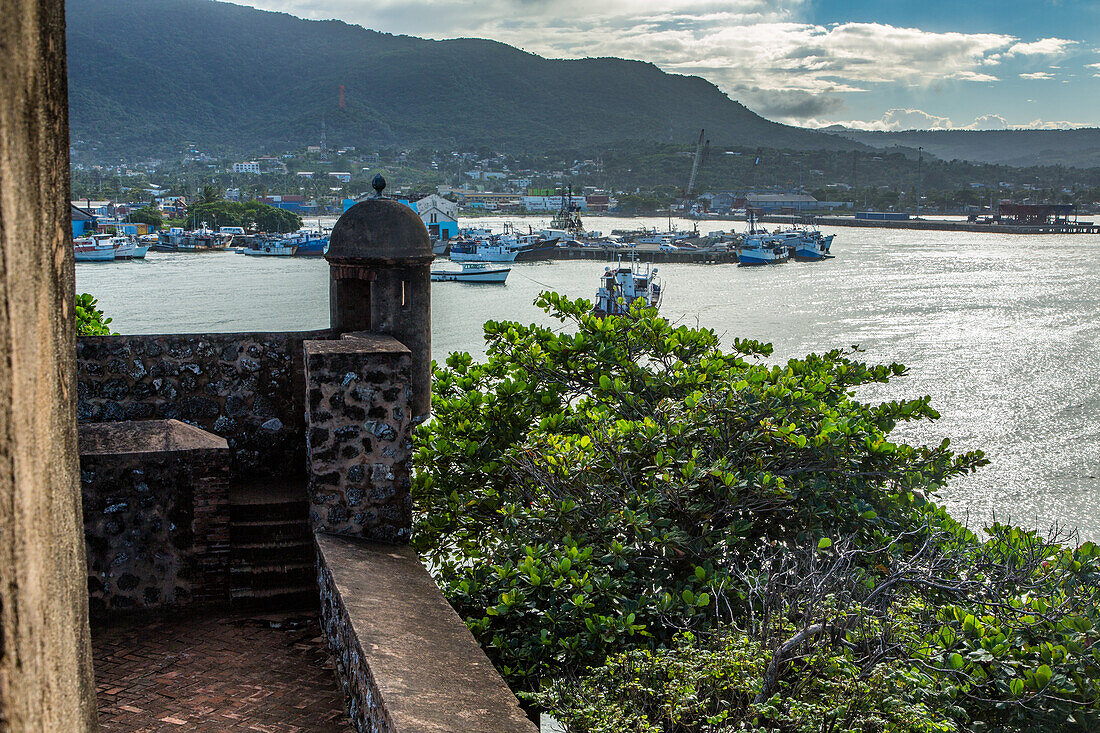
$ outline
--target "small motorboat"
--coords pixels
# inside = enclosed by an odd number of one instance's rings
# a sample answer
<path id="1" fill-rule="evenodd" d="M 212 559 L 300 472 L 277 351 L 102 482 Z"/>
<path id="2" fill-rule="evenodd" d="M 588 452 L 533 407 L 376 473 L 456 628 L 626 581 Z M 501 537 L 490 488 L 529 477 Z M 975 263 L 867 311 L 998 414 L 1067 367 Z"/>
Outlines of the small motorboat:
<path id="1" fill-rule="evenodd" d="M 449 270 L 432 270 L 430 274 L 431 281 L 436 282 L 498 283 L 504 283 L 510 271 L 510 267 L 489 267 L 485 264 L 480 262 L 464 262 L 460 271 Z"/>
<path id="2" fill-rule="evenodd" d="M 274 240 L 268 240 L 250 247 L 238 250 L 239 253 L 250 256 L 294 256 L 297 252 L 297 246 L 288 239 L 278 239 Z"/>

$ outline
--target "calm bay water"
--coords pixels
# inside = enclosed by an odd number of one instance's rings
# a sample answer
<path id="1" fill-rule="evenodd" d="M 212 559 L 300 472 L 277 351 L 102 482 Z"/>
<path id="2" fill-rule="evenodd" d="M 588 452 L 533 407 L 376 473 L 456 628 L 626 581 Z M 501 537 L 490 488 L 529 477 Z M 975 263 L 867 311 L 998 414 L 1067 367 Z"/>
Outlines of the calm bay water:
<path id="1" fill-rule="evenodd" d="M 1080 528 L 1083 539 L 1100 540 L 1100 236 L 1023 236 L 837 228 L 832 261 L 761 268 L 677 264 L 659 265 L 666 289 L 661 313 L 675 322 L 714 328 L 728 344 L 736 336 L 771 341 L 780 359 L 857 343 L 868 361 L 905 363 L 910 374 L 873 394 L 881 399 L 930 395 L 943 418 L 935 423 L 899 427 L 897 438 L 932 443 L 949 436 L 957 449 L 984 449 L 993 464 L 951 486 L 938 497 L 956 514 L 979 526 L 993 516 L 1037 527 L 1057 522 Z M 315 329 L 328 326 L 328 275 L 325 261 L 245 257 L 231 252 L 194 255 L 150 253 L 145 261 L 77 265 L 77 291 L 95 293 L 119 333 L 137 333 Z M 604 262 L 516 263 L 506 285 L 433 284 L 433 353 L 438 360 L 457 349 L 482 354 L 481 324 L 489 318 L 552 323 L 531 302 L 544 288 L 592 299 Z M 592 218 L 586 222 L 593 230 L 667 225 L 667 220 Z M 541 226 L 547 219 L 510 217 L 516 224 Z M 702 222 L 703 232 L 730 227 L 731 223 Z M 486 217 L 478 222 L 499 228 L 506 219 Z"/>

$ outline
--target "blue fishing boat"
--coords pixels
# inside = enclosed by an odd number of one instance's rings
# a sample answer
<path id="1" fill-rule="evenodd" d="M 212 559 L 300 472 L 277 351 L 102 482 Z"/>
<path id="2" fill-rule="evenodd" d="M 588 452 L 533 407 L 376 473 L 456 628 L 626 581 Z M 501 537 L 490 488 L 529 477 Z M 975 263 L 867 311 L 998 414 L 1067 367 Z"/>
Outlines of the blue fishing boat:
<path id="1" fill-rule="evenodd" d="M 281 244 L 286 247 L 294 247 L 294 256 L 305 257 L 319 257 L 324 255 L 329 243 L 329 235 L 320 230 L 310 230 L 304 229 L 282 238 Z"/>
<path id="2" fill-rule="evenodd" d="M 805 261 L 818 261 L 835 257 L 829 253 L 835 234 L 824 235 L 819 231 L 815 230 L 806 231 L 794 248 L 793 256 L 796 260 Z"/>

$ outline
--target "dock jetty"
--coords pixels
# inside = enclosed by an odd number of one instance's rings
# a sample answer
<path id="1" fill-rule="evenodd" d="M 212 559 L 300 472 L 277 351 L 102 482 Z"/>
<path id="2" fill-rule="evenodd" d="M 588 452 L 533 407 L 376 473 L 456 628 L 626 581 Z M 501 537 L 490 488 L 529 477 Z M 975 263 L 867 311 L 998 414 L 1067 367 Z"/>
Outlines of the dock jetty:
<path id="1" fill-rule="evenodd" d="M 655 245 L 639 245 L 631 248 L 617 247 L 557 247 L 550 256 L 551 259 L 576 259 L 599 260 L 613 262 L 620 259 L 632 258 L 641 262 L 674 263 L 719 264 L 738 263 L 736 250 L 701 249 L 697 250 L 664 250 Z"/>
<path id="2" fill-rule="evenodd" d="M 862 219 L 849 216 L 772 215 L 759 217 L 759 221 L 768 223 L 791 224 L 814 224 L 822 226 L 866 227 L 870 228 L 1010 234 L 1100 234 L 1100 225 L 1090 221 L 1063 220 L 1020 222 L 1010 219 L 997 222 L 987 220 L 975 222 L 960 220 L 914 218 L 893 220 L 871 219 Z"/>

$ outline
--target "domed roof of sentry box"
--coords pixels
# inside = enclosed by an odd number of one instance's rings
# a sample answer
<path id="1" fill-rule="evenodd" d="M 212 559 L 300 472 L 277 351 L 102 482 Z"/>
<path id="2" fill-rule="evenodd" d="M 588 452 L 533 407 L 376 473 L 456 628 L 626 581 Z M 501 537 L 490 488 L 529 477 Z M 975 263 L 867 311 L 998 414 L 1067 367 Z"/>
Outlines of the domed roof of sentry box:
<path id="1" fill-rule="evenodd" d="M 325 256 L 327 260 L 374 262 L 380 263 L 408 261 L 429 262 L 433 257 L 429 234 L 422 220 L 411 208 L 392 199 L 378 197 L 366 199 L 354 205 L 341 216 L 331 232 L 329 246 Z"/>

